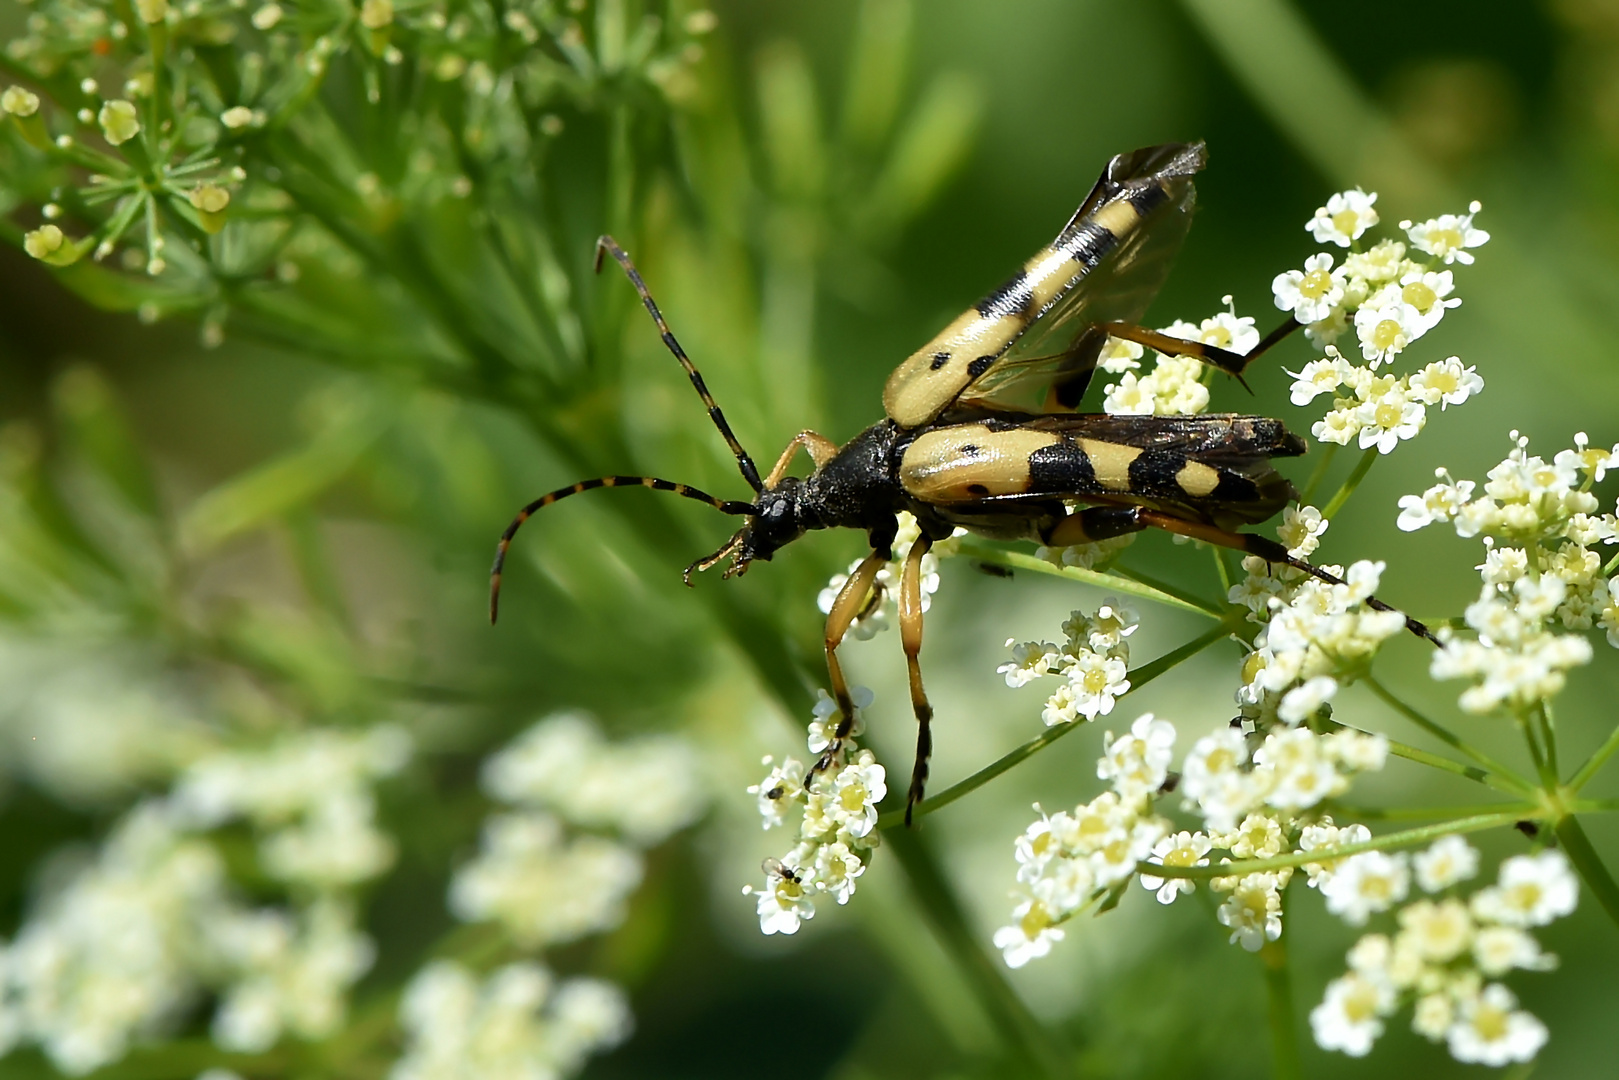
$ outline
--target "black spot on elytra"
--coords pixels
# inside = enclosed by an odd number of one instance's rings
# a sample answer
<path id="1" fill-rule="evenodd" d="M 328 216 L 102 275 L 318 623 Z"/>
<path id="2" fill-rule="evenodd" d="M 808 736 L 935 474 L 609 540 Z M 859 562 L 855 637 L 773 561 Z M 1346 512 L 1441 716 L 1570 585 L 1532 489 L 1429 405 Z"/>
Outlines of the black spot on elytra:
<path id="1" fill-rule="evenodd" d="M 933 355 L 930 365 L 930 370 L 936 371 L 943 367 L 950 359 L 952 355 L 948 352 L 938 352 Z"/>
<path id="2" fill-rule="evenodd" d="M 985 485 L 978 483 L 973 483 L 968 485 L 967 489 L 970 494 L 977 496 L 985 496 L 989 494 L 989 490 Z"/>
<path id="3" fill-rule="evenodd" d="M 965 444 L 960 447 L 960 453 L 964 456 L 975 456 L 981 451 L 979 446 L 972 444 Z"/>
<path id="4" fill-rule="evenodd" d="M 971 378 L 976 378 L 983 374 L 994 362 L 996 358 L 993 356 L 981 356 L 970 362 L 968 366 L 968 373 Z"/>

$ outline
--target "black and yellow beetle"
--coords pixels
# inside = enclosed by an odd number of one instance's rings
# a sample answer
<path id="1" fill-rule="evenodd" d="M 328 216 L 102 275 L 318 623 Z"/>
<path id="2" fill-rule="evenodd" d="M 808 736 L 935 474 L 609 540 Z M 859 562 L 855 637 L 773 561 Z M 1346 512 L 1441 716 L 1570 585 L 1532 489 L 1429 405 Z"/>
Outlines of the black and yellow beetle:
<path id="1" fill-rule="evenodd" d="M 1109 337 L 1133 341 L 1170 355 L 1193 356 L 1239 378 L 1246 365 L 1300 325 L 1289 318 L 1245 356 L 1137 326 L 1188 229 L 1195 195 L 1193 177 L 1207 161 L 1203 143 L 1159 145 L 1116 156 L 1056 239 L 990 295 L 956 319 L 891 373 L 883 397 L 886 417 L 841 446 L 810 430 L 796 435 L 763 480 L 665 321 L 628 256 L 609 236 L 598 240 L 597 269 L 606 253 L 619 261 L 728 444 L 755 495 L 752 502 L 721 500 L 689 486 L 646 476 L 612 476 L 582 481 L 538 498 L 522 510 L 501 537 L 492 571 L 490 620 L 495 619 L 503 561 L 512 537 L 528 516 L 558 500 L 596 487 L 642 486 L 698 500 L 747 521 L 719 550 L 687 567 L 685 579 L 729 557 L 728 578 L 812 530 L 837 527 L 864 530 L 872 547 L 832 603 L 823 637 L 831 687 L 843 719 L 817 770 L 835 760 L 852 725 L 853 706 L 835 649 L 869 597 L 879 571 L 891 558 L 898 511 L 913 513 L 922 530 L 901 569 L 899 623 L 919 736 L 905 814 L 922 798 L 931 748 L 931 717 L 918 663 L 922 639 L 921 560 L 932 545 L 960 526 L 987 537 L 1067 547 L 1154 527 L 1259 556 L 1336 584 L 1339 579 L 1293 556 L 1278 542 L 1236 531 L 1271 518 L 1296 496 L 1290 483 L 1270 466 L 1269 458 L 1304 454 L 1307 444 L 1276 419 L 1245 415 L 1129 416 L 1074 413 Z M 815 470 L 803 479 L 786 473 L 800 447 L 809 452 Z M 1431 639 L 1426 627 L 1408 618 L 1409 629 Z"/>

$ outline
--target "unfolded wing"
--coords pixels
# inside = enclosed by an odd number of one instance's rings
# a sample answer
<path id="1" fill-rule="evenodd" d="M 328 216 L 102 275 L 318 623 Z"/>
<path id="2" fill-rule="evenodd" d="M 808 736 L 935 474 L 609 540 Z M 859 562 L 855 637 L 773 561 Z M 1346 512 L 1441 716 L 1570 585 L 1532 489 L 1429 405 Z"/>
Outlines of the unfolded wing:
<path id="1" fill-rule="evenodd" d="M 1075 357 L 1073 347 L 1094 322 L 1137 317 L 1157 290 L 1188 226 L 1193 196 L 1192 176 L 1205 164 L 1204 145 L 1165 144 L 1116 156 L 1059 236 L 1002 286 L 959 317 L 894 371 L 885 387 L 884 408 L 901 427 L 916 428 L 930 422 L 968 393 L 976 401 L 1000 403 L 1037 384 L 1042 389 L 1071 368 L 1071 374 L 1094 364 L 1095 354 Z M 1062 359 L 1053 363 L 1039 350 L 1049 342 Z M 1035 326 L 1030 348 L 1012 346 Z M 1001 374 L 996 369 L 1012 360 L 1016 369 Z M 1097 283 L 1079 290 L 1094 275 Z"/>

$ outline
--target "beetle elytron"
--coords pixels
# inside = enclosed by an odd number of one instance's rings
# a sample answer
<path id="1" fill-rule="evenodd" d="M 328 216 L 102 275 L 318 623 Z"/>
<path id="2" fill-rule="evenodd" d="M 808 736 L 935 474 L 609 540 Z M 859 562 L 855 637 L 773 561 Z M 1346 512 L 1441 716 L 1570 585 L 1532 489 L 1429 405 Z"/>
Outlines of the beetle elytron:
<path id="1" fill-rule="evenodd" d="M 824 629 L 825 656 L 841 722 L 816 771 L 834 761 L 852 728 L 853 705 L 835 650 L 862 608 L 891 552 L 899 510 L 912 513 L 922 529 L 901 570 L 900 630 L 919 735 L 905 818 L 923 795 L 931 747 L 931 709 L 921 680 L 921 560 L 932 544 L 961 526 L 988 537 L 1061 547 L 1157 528 L 1263 557 L 1338 585 L 1341 580 L 1297 558 L 1276 541 L 1235 531 L 1270 519 L 1296 494 L 1268 459 L 1305 453 L 1307 443 L 1272 418 L 1231 414 L 1155 416 L 1074 413 L 1109 336 L 1133 341 L 1167 354 L 1195 357 L 1239 378 L 1246 365 L 1300 325 L 1290 318 L 1245 356 L 1137 326 L 1188 229 L 1194 198 L 1193 176 L 1207 160 L 1203 143 L 1159 145 L 1115 156 L 1060 234 L 999 288 L 959 317 L 891 373 L 883 397 L 886 417 L 841 446 L 810 430 L 796 435 L 763 480 L 663 318 L 629 257 L 610 236 L 598 240 L 596 266 L 609 253 L 622 267 L 709 411 L 755 495 L 752 502 L 721 500 L 689 486 L 647 476 L 611 476 L 583 481 L 540 497 L 521 511 L 500 538 L 491 581 L 491 621 L 496 617 L 502 565 L 514 533 L 530 515 L 560 499 L 594 488 L 637 485 L 677 493 L 747 520 L 719 550 L 687 567 L 685 578 L 730 558 L 724 577 L 739 575 L 812 529 L 843 527 L 866 531 L 871 550 L 836 596 Z M 815 469 L 804 479 L 786 473 L 800 447 L 809 453 Z M 1431 639 L 1426 627 L 1408 618 L 1409 629 Z"/>

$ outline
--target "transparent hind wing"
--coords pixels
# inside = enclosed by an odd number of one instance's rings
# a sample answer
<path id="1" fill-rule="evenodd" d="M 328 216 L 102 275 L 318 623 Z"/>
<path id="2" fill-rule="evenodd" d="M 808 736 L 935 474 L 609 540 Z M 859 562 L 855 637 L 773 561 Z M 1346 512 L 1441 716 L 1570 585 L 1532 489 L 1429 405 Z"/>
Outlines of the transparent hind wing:
<path id="1" fill-rule="evenodd" d="M 1180 184 L 1175 197 L 1157 207 L 1099 264 L 1062 295 L 1001 358 L 961 393 L 957 403 L 962 406 L 1035 411 L 1065 411 L 1072 408 L 1095 366 L 1107 336 L 1097 328 L 1108 322 L 1138 323 L 1163 284 L 1189 230 L 1196 193 L 1189 178 Z M 1077 213 L 1069 228 L 1082 219 Z M 1060 387 L 1064 393 L 1046 393 Z"/>

